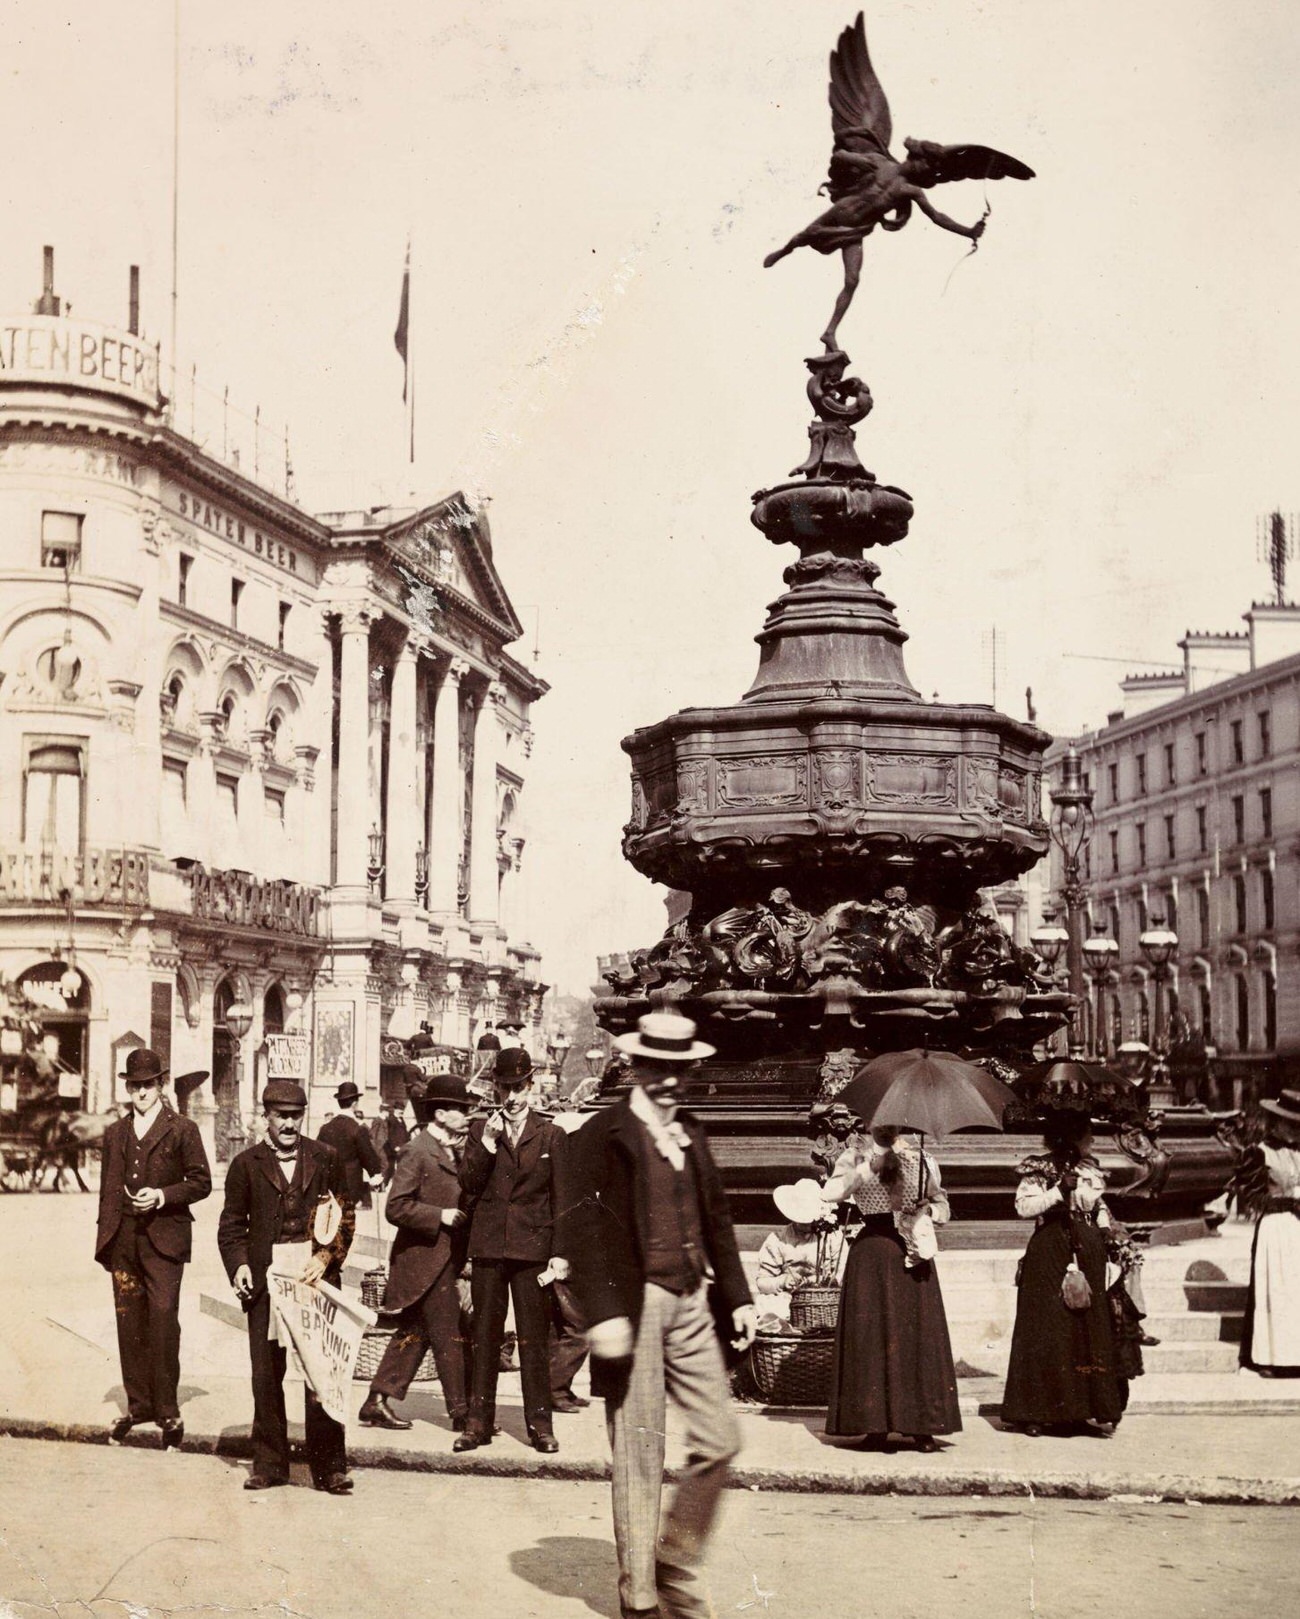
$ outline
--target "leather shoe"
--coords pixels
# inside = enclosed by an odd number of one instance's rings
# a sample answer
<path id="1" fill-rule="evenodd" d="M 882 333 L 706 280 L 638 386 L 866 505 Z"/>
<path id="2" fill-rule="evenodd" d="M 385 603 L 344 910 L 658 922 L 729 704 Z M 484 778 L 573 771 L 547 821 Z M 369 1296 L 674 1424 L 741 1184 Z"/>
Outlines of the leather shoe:
<path id="1" fill-rule="evenodd" d="M 350 1475 L 343 1473 L 335 1473 L 321 1479 L 313 1479 L 313 1488 L 337 1496 L 344 1496 L 352 1494 L 354 1482 Z"/>
<path id="2" fill-rule="evenodd" d="M 566 1392 L 561 1394 L 552 1396 L 551 1405 L 552 1411 L 564 1414 L 574 1414 L 590 1406 L 591 1402 L 570 1392 Z"/>
<path id="3" fill-rule="evenodd" d="M 559 1451 L 558 1442 L 552 1434 L 534 1434 L 530 1436 L 532 1447 L 542 1454 L 553 1454 Z"/>
<path id="4" fill-rule="evenodd" d="M 287 1486 L 288 1479 L 250 1473 L 244 1481 L 243 1488 L 247 1491 L 258 1491 Z"/>
<path id="5" fill-rule="evenodd" d="M 117 1418 L 109 1427 L 109 1444 L 121 1444 L 136 1425 L 149 1419 L 142 1418 L 138 1419 L 128 1415 Z"/>
<path id="6" fill-rule="evenodd" d="M 1144 1347 L 1154 1347 L 1160 1344 L 1161 1340 L 1160 1338 L 1144 1332 L 1139 1339 L 1140 1345 Z"/>
<path id="7" fill-rule="evenodd" d="M 385 1395 L 371 1392 L 363 1403 L 358 1414 L 358 1421 L 363 1425 L 401 1431 L 410 1430 L 413 1424 L 393 1411 Z"/>
<path id="8" fill-rule="evenodd" d="M 453 1451 L 459 1453 L 468 1451 L 491 1443 L 491 1435 L 480 1429 L 475 1429 L 468 1426 L 453 1441 Z"/>
<path id="9" fill-rule="evenodd" d="M 184 1438 L 184 1422 L 179 1418 L 163 1419 L 159 1425 L 161 1430 L 163 1448 L 180 1448 Z"/>

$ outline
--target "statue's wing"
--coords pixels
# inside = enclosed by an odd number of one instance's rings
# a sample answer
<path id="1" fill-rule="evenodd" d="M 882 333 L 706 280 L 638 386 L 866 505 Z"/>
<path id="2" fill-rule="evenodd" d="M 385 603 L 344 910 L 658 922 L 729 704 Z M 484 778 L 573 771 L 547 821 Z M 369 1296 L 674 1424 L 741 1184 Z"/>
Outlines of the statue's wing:
<path id="1" fill-rule="evenodd" d="M 852 149 L 867 150 L 873 145 L 883 154 L 887 153 L 892 134 L 891 116 L 886 96 L 873 68 L 868 51 L 863 14 L 859 12 L 854 24 L 844 29 L 830 58 L 829 96 L 835 147 L 848 146 Z"/>
<path id="2" fill-rule="evenodd" d="M 1017 159 L 994 149 L 979 144 L 958 144 L 927 148 L 926 161 L 935 173 L 935 183 L 974 179 L 996 180 L 1009 177 L 1024 180 L 1035 178 L 1034 171 Z"/>

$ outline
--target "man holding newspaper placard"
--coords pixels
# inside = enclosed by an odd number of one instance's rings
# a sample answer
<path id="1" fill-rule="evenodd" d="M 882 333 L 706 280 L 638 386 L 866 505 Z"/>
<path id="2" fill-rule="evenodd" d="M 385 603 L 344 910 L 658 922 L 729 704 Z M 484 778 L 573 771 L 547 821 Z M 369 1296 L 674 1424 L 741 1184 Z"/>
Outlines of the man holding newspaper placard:
<path id="1" fill-rule="evenodd" d="M 301 1134 L 307 1096 L 295 1082 L 274 1079 L 262 1091 L 267 1139 L 237 1155 L 228 1168 L 217 1240 L 227 1273 L 247 1315 L 254 1403 L 253 1464 L 244 1489 L 259 1490 L 288 1484 L 290 1455 L 283 1387 L 289 1344 L 294 1347 L 306 1375 L 305 1414 L 307 1456 L 314 1488 L 341 1496 L 352 1491 L 345 1450 L 347 1396 L 362 1331 L 375 1320 L 374 1314 L 344 1297 L 337 1285 L 353 1235 L 354 1209 L 347 1197 L 343 1168 L 330 1148 Z"/>

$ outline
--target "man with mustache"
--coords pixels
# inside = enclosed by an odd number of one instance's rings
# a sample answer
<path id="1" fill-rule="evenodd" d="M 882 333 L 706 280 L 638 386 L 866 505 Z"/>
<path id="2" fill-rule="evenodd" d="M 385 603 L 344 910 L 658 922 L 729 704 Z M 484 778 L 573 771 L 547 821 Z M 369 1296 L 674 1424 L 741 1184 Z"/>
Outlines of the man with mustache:
<path id="1" fill-rule="evenodd" d="M 474 1314 L 473 1371 L 469 1420 L 452 1448 L 460 1452 L 491 1443 L 494 1428 L 496 1385 L 508 1302 L 514 1306 L 526 1426 L 530 1442 L 537 1451 L 550 1455 L 559 1449 L 553 1433 L 548 1347 L 548 1300 L 539 1281 L 546 1270 L 561 1280 L 568 1276 L 567 1262 L 554 1256 L 555 1180 L 565 1136 L 558 1126 L 527 1106 L 532 1084 L 531 1058 L 519 1047 L 500 1050 L 494 1068 L 493 1085 L 497 1108 L 485 1121 L 472 1122 L 460 1172 L 461 1185 L 472 1203 L 468 1250 L 472 1262 L 471 1293 Z"/>

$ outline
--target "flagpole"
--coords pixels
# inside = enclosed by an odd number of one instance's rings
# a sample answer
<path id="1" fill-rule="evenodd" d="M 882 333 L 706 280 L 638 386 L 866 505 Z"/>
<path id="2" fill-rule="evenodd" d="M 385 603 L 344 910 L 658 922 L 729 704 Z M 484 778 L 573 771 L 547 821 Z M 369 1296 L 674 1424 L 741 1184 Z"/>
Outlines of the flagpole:
<path id="1" fill-rule="evenodd" d="M 178 370 L 177 347 L 178 309 L 179 168 L 180 106 L 180 32 L 181 0 L 174 0 L 173 13 L 173 157 L 171 235 L 171 306 L 170 339 L 171 379 L 169 416 L 174 425 Z"/>
<path id="2" fill-rule="evenodd" d="M 415 259 L 413 231 L 408 233 L 408 253 L 411 269 L 408 314 L 408 466 L 413 468 L 415 461 L 416 345 L 414 341 L 415 325 L 412 315 L 414 308 L 414 277 Z M 414 496 L 414 477 L 412 472 L 409 481 Z"/>

